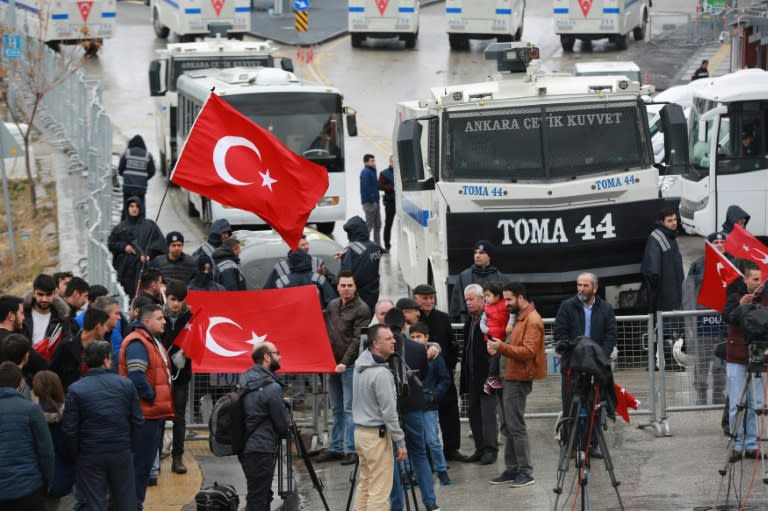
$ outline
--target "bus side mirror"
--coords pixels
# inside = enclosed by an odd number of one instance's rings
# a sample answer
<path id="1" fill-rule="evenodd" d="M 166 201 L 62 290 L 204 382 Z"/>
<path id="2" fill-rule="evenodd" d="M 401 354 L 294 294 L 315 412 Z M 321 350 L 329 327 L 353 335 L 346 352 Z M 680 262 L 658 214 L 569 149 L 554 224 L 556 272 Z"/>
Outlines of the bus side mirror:
<path id="1" fill-rule="evenodd" d="M 150 95 L 154 97 L 157 96 L 164 96 L 166 91 L 166 90 L 162 88 L 161 74 L 162 66 L 160 60 L 154 60 L 150 62 L 149 71 L 149 79 Z"/>
<path id="2" fill-rule="evenodd" d="M 350 137 L 356 137 L 358 133 L 357 129 L 356 118 L 356 110 L 350 107 L 344 107 L 344 113 L 346 118 L 347 128 L 347 132 Z"/>
<path id="3" fill-rule="evenodd" d="M 432 178 L 425 180 L 425 173 L 421 141 L 423 128 L 421 123 L 413 118 L 402 122 L 399 126 L 397 136 L 397 157 L 402 185 L 404 191 L 425 190 L 434 189 L 434 181 Z"/>
<path id="4" fill-rule="evenodd" d="M 687 125 L 687 121 L 683 112 L 683 108 L 677 104 L 671 103 L 665 105 L 660 112 L 660 118 L 664 135 L 664 162 L 668 168 L 667 174 L 680 174 L 686 171 L 690 163 L 688 146 Z"/>
<path id="5" fill-rule="evenodd" d="M 289 58 L 282 58 L 281 61 L 281 67 L 284 71 L 293 73 L 294 71 L 294 67 L 291 59 Z"/>

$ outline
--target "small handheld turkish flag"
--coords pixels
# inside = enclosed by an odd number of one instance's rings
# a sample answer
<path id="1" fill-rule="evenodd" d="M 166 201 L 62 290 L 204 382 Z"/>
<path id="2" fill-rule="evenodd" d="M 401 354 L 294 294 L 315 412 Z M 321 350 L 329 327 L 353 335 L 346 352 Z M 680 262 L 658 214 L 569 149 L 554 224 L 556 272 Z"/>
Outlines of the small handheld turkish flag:
<path id="1" fill-rule="evenodd" d="M 277 231 L 292 249 L 296 249 L 309 216 L 327 190 L 329 181 L 326 169 L 293 153 L 268 131 L 249 120 L 213 92 L 201 110 L 186 141 L 171 178 L 173 183 L 225 205 L 253 212 Z"/>
<path id="2" fill-rule="evenodd" d="M 768 281 L 768 248 L 750 233 L 736 223 L 731 233 L 726 236 L 725 243 L 725 251 L 735 257 L 750 260 L 757 264 L 761 271 L 761 281 Z"/>
<path id="3" fill-rule="evenodd" d="M 232 373 L 242 372 L 253 365 L 251 353 L 255 345 L 264 342 L 271 342 L 280 353 L 281 373 L 315 373 L 334 372 L 336 366 L 324 321 L 317 291 L 313 285 L 299 287 L 254 291 L 190 291 L 186 300 L 194 312 L 193 316 L 173 343 L 178 345 L 193 362 L 192 369 L 195 373 L 221 372 Z"/>
<path id="4" fill-rule="evenodd" d="M 700 290 L 697 299 L 697 303 L 703 306 L 722 312 L 726 302 L 726 293 L 728 285 L 732 282 L 743 276 L 735 266 L 709 242 L 706 241 L 704 261 L 704 275 Z"/>

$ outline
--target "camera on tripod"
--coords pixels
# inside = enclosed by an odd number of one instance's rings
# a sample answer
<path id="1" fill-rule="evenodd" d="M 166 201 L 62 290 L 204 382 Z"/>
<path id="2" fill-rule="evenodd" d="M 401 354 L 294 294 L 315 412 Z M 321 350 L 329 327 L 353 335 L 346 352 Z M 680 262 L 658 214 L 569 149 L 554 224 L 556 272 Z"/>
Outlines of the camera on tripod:
<path id="1" fill-rule="evenodd" d="M 736 322 L 742 329 L 744 342 L 747 345 L 753 345 L 762 348 L 768 348 L 768 308 L 758 304 L 752 303 L 740 305 L 734 312 L 734 318 Z"/>

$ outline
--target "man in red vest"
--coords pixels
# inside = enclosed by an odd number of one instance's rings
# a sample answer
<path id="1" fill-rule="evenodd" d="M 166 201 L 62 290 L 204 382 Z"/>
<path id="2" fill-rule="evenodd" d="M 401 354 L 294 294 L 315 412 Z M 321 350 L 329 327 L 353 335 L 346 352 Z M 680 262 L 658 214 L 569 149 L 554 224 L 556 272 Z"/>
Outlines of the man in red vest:
<path id="1" fill-rule="evenodd" d="M 174 418 L 174 410 L 171 393 L 171 375 L 168 355 L 158 338 L 164 333 L 165 319 L 162 306 L 152 304 L 140 307 L 137 319 L 132 325 L 133 330 L 124 340 L 121 346 L 119 360 L 119 374 L 128 377 L 134 384 L 140 399 L 140 404 L 145 420 L 138 437 L 138 443 L 134 452 L 134 466 L 136 481 L 136 492 L 140 510 L 142 509 L 150 473 L 161 439 L 161 425 L 165 420 Z"/>

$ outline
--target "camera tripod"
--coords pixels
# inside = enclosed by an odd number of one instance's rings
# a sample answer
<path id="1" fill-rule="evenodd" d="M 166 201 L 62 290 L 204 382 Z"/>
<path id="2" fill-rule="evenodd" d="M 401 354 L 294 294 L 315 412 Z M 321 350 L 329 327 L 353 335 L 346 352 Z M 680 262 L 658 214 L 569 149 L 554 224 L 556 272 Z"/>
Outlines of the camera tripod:
<path id="1" fill-rule="evenodd" d="M 727 446 L 727 460 L 724 466 L 718 471 L 721 476 L 734 475 L 734 464 L 745 456 L 746 442 L 746 435 L 748 430 L 749 414 L 754 416 L 756 423 L 757 444 L 756 457 L 759 457 L 763 474 L 763 483 L 768 485 L 768 474 L 766 474 L 766 464 L 761 446 L 765 439 L 760 436 L 763 431 L 765 412 L 763 404 L 764 400 L 763 376 L 766 371 L 765 355 L 753 344 L 748 346 L 749 352 L 749 361 L 745 380 L 740 395 L 736 414 L 729 435 L 729 440 Z M 734 452 L 733 448 L 739 432 L 744 436 L 740 452 Z M 732 486 L 729 484 L 725 503 L 727 506 Z M 741 500 L 737 493 L 736 497 L 737 501 Z"/>
<path id="2" fill-rule="evenodd" d="M 606 470 L 609 474 L 612 485 L 616 492 L 620 508 L 623 511 L 624 507 L 618 487 L 621 483 L 616 478 L 610 453 L 603 432 L 607 427 L 605 402 L 600 400 L 600 386 L 591 375 L 580 375 L 575 391 L 568 416 L 563 418 L 556 427 L 560 431 L 567 424 L 569 425 L 567 439 L 561 442 L 561 451 L 557 473 L 557 485 L 553 490 L 556 495 L 553 511 L 558 511 L 559 502 L 563 489 L 572 453 L 575 455 L 575 467 L 577 471 L 574 483 L 578 482 L 582 511 L 590 509 L 588 490 L 591 469 L 590 452 L 593 448 L 592 441 L 593 434 L 602 453 Z M 574 509 L 571 504 L 567 509 Z M 573 491 L 572 484 L 569 493 Z"/>
<path id="3" fill-rule="evenodd" d="M 289 432 L 286 438 L 282 439 L 278 446 L 277 455 L 275 461 L 277 466 L 278 482 L 278 494 L 285 504 L 288 497 L 295 493 L 293 477 L 293 452 L 291 448 L 291 440 L 295 442 L 297 453 L 303 461 L 312 482 L 313 486 L 318 493 L 326 511 L 330 511 L 330 509 L 323 492 L 324 485 L 318 478 L 308 453 L 295 422 L 292 409 L 290 403 L 286 402 L 289 411 L 290 419 Z"/>

